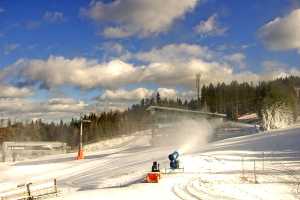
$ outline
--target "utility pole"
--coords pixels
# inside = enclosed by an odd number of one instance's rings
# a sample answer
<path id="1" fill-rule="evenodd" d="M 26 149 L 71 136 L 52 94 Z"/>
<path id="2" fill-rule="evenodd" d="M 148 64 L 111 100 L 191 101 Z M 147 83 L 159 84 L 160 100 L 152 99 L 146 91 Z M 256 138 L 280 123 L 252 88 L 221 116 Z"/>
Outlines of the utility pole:
<path id="1" fill-rule="evenodd" d="M 76 158 L 76 160 L 79 160 L 84 159 L 83 143 L 83 123 L 91 123 L 91 121 L 89 120 L 85 120 L 81 118 L 83 117 L 80 117 L 80 122 L 81 120 L 80 127 L 80 138 L 79 147 L 78 154 Z"/>

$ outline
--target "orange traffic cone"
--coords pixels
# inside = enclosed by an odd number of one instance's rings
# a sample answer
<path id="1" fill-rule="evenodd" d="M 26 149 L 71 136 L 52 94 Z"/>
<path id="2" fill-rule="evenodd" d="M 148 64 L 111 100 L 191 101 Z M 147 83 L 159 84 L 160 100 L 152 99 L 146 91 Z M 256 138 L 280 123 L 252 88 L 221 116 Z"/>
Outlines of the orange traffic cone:
<path id="1" fill-rule="evenodd" d="M 76 160 L 80 160 L 85 158 L 84 157 L 83 148 L 79 148 L 78 154 L 76 158 Z"/>

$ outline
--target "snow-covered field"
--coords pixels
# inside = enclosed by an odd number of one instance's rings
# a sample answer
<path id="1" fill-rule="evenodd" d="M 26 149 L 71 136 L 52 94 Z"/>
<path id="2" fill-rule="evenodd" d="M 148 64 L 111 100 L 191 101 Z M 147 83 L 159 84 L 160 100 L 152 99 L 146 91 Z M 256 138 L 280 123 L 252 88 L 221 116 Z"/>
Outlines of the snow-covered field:
<path id="1" fill-rule="evenodd" d="M 158 184 L 143 183 L 143 179 L 151 167 L 152 161 L 156 160 L 161 163 L 161 168 L 168 167 L 167 155 L 178 148 L 174 147 L 150 147 L 150 135 L 137 135 L 122 142 L 118 141 L 95 146 L 87 154 L 85 160 L 75 160 L 75 154 L 70 154 L 55 156 L 50 156 L 40 159 L 12 163 L 0 164 L 0 196 L 7 190 L 25 182 L 43 183 L 57 177 L 59 189 L 63 192 L 55 199 L 162 199 L 285 199 L 300 199 L 300 127 L 295 127 L 287 129 L 228 139 L 192 148 L 192 152 L 182 152 L 181 161 L 186 169 L 184 173 L 165 174 Z"/>

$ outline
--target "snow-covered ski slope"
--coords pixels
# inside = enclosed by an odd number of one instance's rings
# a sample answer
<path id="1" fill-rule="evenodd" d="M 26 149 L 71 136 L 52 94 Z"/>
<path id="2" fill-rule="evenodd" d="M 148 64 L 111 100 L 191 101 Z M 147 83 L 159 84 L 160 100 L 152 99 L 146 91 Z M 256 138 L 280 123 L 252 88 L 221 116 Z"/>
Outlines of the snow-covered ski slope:
<path id="1" fill-rule="evenodd" d="M 142 183 L 143 178 L 150 169 L 153 160 L 159 160 L 162 168 L 167 166 L 167 155 L 173 151 L 175 147 L 150 147 L 149 142 L 149 136 L 136 135 L 129 141 L 107 148 L 99 148 L 98 151 L 88 153 L 85 160 L 74 161 L 75 154 L 71 154 L 56 156 L 51 156 L 41 159 L 8 164 L 0 164 L 0 193 L 21 183 L 28 182 L 42 183 L 57 177 L 59 187 L 63 192 L 57 199 L 178 199 L 285 199 L 300 199 L 300 128 L 295 127 L 267 133 L 262 133 L 219 141 L 192 149 L 193 152 L 183 152 L 181 159 L 185 168 L 185 173 L 164 174 L 159 184 Z"/>

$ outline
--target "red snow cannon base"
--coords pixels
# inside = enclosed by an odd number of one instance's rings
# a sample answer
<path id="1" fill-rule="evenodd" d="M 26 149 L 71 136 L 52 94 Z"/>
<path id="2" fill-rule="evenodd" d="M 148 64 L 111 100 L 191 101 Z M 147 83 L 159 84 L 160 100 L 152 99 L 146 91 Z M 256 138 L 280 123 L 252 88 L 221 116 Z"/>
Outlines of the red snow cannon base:
<path id="1" fill-rule="evenodd" d="M 158 183 L 161 177 L 160 174 L 160 172 L 150 172 L 147 174 L 146 181 L 149 183 Z"/>

